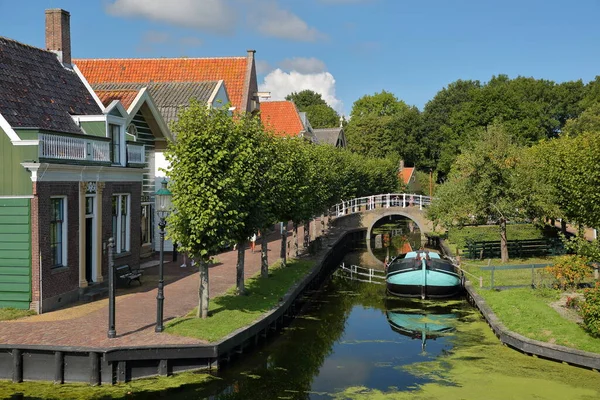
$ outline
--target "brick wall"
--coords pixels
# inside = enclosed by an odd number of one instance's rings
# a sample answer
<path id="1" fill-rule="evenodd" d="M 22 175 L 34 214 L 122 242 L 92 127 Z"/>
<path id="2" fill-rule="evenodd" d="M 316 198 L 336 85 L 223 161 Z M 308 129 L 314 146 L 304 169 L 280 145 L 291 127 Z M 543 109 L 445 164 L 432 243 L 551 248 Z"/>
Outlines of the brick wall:
<path id="1" fill-rule="evenodd" d="M 38 232 L 38 258 L 33 254 L 33 270 L 37 272 L 35 266 L 41 255 L 41 268 L 42 280 L 42 300 L 79 288 L 79 182 L 36 182 L 35 189 L 37 195 L 32 203 L 35 204 L 37 199 L 37 209 L 34 215 L 34 206 L 32 206 L 32 231 Z M 51 200 L 52 196 L 65 196 L 67 200 L 67 208 L 66 212 L 67 222 L 67 268 L 52 268 L 52 259 L 50 243 Z M 37 225 L 33 216 L 37 214 Z M 31 280 L 35 280 L 33 272 Z"/>

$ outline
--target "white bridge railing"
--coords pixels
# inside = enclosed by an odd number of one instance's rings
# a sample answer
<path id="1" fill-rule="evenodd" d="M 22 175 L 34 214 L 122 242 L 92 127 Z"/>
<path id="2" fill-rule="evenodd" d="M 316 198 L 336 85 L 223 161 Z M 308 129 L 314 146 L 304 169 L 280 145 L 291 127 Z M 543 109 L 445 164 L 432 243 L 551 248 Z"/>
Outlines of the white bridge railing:
<path id="1" fill-rule="evenodd" d="M 419 211 L 431 204 L 431 197 L 422 195 L 402 193 L 390 193 L 385 194 L 362 197 L 342 202 L 330 208 L 330 215 L 337 217 L 383 208 L 398 207 L 419 207 Z"/>

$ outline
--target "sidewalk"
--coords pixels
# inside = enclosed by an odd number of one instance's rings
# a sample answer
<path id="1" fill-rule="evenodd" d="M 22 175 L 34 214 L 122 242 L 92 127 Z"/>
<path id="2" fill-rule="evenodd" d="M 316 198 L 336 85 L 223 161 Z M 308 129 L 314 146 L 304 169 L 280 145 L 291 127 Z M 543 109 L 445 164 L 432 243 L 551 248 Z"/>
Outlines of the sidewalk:
<path id="1" fill-rule="evenodd" d="M 117 338 L 107 339 L 108 319 L 108 299 L 104 299 L 18 320 L 0 322 L 0 343 L 5 344 L 84 347 L 114 347 L 195 344 L 205 344 L 206 342 L 196 339 L 154 332 L 156 320 L 156 304 L 158 267 L 154 266 L 144 270 L 141 289 L 136 289 L 137 282 L 132 283 L 130 288 L 118 291 L 116 302 L 116 326 Z M 197 267 L 180 268 L 183 257 L 179 256 L 178 261 L 165 263 L 165 282 L 164 321 L 187 314 L 198 304 L 198 294 L 199 280 Z M 217 263 L 209 268 L 209 294 L 211 299 L 222 294 L 235 285 L 237 250 L 216 255 Z M 246 279 L 260 271 L 260 244 L 257 243 L 255 254 L 248 248 L 245 255 L 245 275 Z M 280 248 L 280 234 L 274 233 L 269 235 L 268 252 L 269 264 L 273 264 L 279 258 Z M 299 226 L 299 245 L 301 250 L 303 229 Z M 173 259 L 168 252 L 165 256 L 165 261 Z M 288 231 L 288 242 L 293 239 Z"/>

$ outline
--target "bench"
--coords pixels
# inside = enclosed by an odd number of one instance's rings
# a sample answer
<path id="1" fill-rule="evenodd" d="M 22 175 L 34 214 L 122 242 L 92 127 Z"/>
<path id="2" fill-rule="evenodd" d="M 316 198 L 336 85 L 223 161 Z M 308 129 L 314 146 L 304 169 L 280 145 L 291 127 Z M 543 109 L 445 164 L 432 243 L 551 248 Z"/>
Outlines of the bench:
<path id="1" fill-rule="evenodd" d="M 129 287 L 132 281 L 137 280 L 140 285 L 142 284 L 141 281 L 142 271 L 138 269 L 134 270 L 133 271 L 129 265 L 121 265 L 123 266 L 116 267 L 115 271 L 117 279 L 117 286 L 119 282 L 124 283 L 126 282 L 128 287 Z"/>

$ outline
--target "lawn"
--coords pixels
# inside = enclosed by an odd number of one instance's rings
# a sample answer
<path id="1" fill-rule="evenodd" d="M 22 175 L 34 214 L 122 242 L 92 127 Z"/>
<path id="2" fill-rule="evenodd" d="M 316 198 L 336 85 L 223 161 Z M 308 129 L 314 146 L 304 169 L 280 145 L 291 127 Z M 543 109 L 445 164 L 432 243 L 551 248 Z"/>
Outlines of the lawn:
<path id="1" fill-rule="evenodd" d="M 21 318 L 35 314 L 35 311 L 31 310 L 24 310 L 12 308 L 0 308 L 0 321 L 12 320 Z"/>
<path id="2" fill-rule="evenodd" d="M 467 240 L 482 241 L 500 241 L 500 231 L 498 225 L 483 225 L 481 226 L 467 226 L 460 228 L 450 228 L 446 238 L 454 251 L 457 247 L 462 250 L 466 245 Z M 516 240 L 539 239 L 545 237 L 544 230 L 533 224 L 512 224 L 507 226 L 507 236 L 508 240 Z"/>
<path id="3" fill-rule="evenodd" d="M 550 304 L 558 300 L 561 292 L 549 289 L 539 289 L 521 288 L 501 291 L 477 289 L 478 293 L 482 296 L 494 312 L 508 329 L 530 338 L 544 342 L 556 344 L 591 352 L 600 353 L 600 339 L 591 337 L 580 325 L 561 316 Z"/>
<path id="4" fill-rule="evenodd" d="M 461 267 L 468 272 L 467 277 L 475 286 L 479 287 L 479 277 L 482 277 L 483 288 L 490 288 L 492 271 L 488 270 L 482 270 L 481 267 L 495 266 L 500 267 L 510 265 L 554 264 L 554 257 L 545 257 L 543 258 L 512 259 L 506 264 L 502 264 L 500 259 L 472 260 L 466 260 L 461 263 Z M 494 271 L 494 287 L 501 286 L 531 285 L 533 283 L 537 285 L 548 283 L 550 279 L 547 275 L 544 268 L 535 268 L 532 275 L 531 269 L 499 270 Z"/>
<path id="5" fill-rule="evenodd" d="M 216 341 L 241 328 L 250 324 L 266 312 L 274 308 L 293 285 L 300 281 L 315 265 L 313 261 L 290 260 L 287 267 L 283 268 L 277 263 L 269 269 L 269 279 L 261 279 L 259 274 L 250 279 L 246 283 L 247 294 L 242 296 L 235 295 L 233 288 L 223 295 L 210 300 L 209 306 L 209 315 L 208 319 L 195 318 L 196 310 L 192 310 L 187 316 L 173 320 L 166 326 L 166 332 L 177 335 L 192 337 L 212 342 Z"/>

